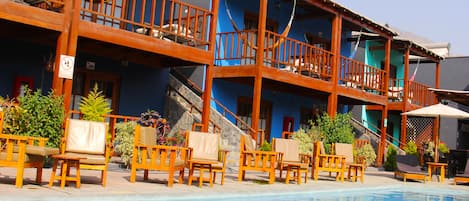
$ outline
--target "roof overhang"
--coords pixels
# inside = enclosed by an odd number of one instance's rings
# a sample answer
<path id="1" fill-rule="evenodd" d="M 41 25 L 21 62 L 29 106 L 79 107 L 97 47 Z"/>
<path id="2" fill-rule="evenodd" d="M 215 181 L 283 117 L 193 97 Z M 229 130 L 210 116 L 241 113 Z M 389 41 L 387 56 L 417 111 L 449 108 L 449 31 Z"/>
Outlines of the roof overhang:
<path id="1" fill-rule="evenodd" d="M 451 90 L 446 89 L 442 89 L 428 88 L 428 90 L 429 90 L 436 94 L 439 100 L 443 99 L 448 100 L 461 104 L 468 106 L 469 106 L 469 91 Z"/>

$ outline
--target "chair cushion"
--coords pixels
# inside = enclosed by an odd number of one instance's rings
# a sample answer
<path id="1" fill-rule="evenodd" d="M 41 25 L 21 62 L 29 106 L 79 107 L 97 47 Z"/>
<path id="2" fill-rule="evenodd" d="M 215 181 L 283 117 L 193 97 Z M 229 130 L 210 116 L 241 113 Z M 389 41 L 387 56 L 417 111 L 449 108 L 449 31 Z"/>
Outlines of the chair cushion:
<path id="1" fill-rule="evenodd" d="M 283 161 L 293 161 L 297 162 L 300 161 L 299 152 L 299 145 L 298 141 L 291 139 L 285 139 L 275 138 L 275 146 L 274 148 L 276 152 L 280 152 L 283 153 Z"/>
<path id="2" fill-rule="evenodd" d="M 214 162 L 211 165 L 213 169 L 223 169 L 223 163 L 217 160 L 209 160 L 197 158 L 193 158 L 192 160 L 203 161 L 207 161 Z"/>
<path id="3" fill-rule="evenodd" d="M 174 163 L 174 167 L 178 167 L 185 166 L 185 162 L 184 160 L 176 159 Z M 159 166 L 161 162 L 161 160 L 158 160 L 158 159 L 153 162 L 155 162 L 154 164 L 155 166 Z M 147 159 L 146 163 L 151 165 L 149 166 L 153 166 L 151 159 Z M 164 166 L 168 167 L 169 165 L 169 159 L 167 159 L 166 161 L 165 159 L 165 163 Z"/>
<path id="4" fill-rule="evenodd" d="M 89 121 L 83 120 L 69 119 L 67 131 L 66 147 L 65 151 L 69 152 L 73 152 L 87 154 L 104 154 L 105 150 L 106 139 L 107 129 L 107 123 L 103 122 L 99 122 Z"/>
<path id="5" fill-rule="evenodd" d="M 250 135 L 244 134 L 243 134 L 240 136 L 244 138 L 244 147 L 246 151 L 254 151 L 255 149 L 255 145 L 254 141 L 255 142 Z"/>
<path id="6" fill-rule="evenodd" d="M 42 162 L 44 161 L 44 157 L 39 155 L 34 155 L 26 154 L 25 157 L 25 162 Z M 0 160 L 6 160 L 7 158 L 7 153 L 5 152 L 0 152 Z M 12 161 L 18 161 L 19 154 L 17 153 L 13 153 L 11 162 Z"/>
<path id="7" fill-rule="evenodd" d="M 189 133 L 188 146 L 189 147 L 193 148 L 192 155 L 193 159 L 194 158 L 209 160 L 218 160 L 219 144 L 219 135 L 210 133 L 192 131 Z"/>
<path id="8" fill-rule="evenodd" d="M 64 155 L 69 156 L 83 158 L 85 158 L 80 160 L 80 164 L 87 164 L 98 165 L 102 165 L 106 164 L 106 160 L 104 156 L 104 155 L 86 154 L 77 153 L 69 152 L 65 152 Z"/>
<path id="9" fill-rule="evenodd" d="M 150 127 L 145 127 L 141 126 L 140 129 L 140 138 L 139 143 L 150 146 L 156 145 L 156 128 Z"/>
<path id="10" fill-rule="evenodd" d="M 340 155 L 345 156 L 345 163 L 348 164 L 353 164 L 354 162 L 353 152 L 353 148 L 352 144 L 339 143 L 335 143 L 335 155 Z"/>
<path id="11" fill-rule="evenodd" d="M 26 148 L 26 153 L 31 155 L 48 156 L 59 154 L 59 150 L 58 148 L 44 147 L 39 146 L 27 145 Z"/>

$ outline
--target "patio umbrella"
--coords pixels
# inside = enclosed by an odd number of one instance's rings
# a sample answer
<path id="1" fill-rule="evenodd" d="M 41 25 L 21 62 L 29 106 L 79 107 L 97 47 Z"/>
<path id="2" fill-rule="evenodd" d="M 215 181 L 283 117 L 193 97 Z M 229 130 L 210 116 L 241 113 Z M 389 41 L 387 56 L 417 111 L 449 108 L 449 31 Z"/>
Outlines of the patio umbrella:
<path id="1" fill-rule="evenodd" d="M 453 107 L 448 106 L 440 103 L 433 105 L 414 110 L 403 113 L 401 115 L 413 116 L 424 117 L 433 117 L 438 118 L 439 121 L 441 117 L 452 118 L 456 118 L 460 119 L 469 118 L 469 113 L 466 112 Z M 438 157 L 439 135 L 439 131 L 435 133 L 438 135 L 434 138 L 438 141 L 436 142 L 435 143 L 435 161 L 436 161 Z"/>

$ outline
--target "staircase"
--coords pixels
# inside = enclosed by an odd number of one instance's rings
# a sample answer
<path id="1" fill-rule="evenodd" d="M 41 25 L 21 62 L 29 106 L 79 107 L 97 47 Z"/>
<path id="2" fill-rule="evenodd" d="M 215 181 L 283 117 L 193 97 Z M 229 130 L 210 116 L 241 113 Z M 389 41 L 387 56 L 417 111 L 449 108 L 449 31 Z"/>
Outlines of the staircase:
<path id="1" fill-rule="evenodd" d="M 381 135 L 363 125 L 363 123 L 353 118 L 352 117 L 351 123 L 354 129 L 356 136 L 354 136 L 358 139 L 365 139 L 369 140 L 375 151 L 378 150 L 379 145 L 380 141 Z M 395 145 L 390 141 L 386 139 L 386 145 L 389 146 L 389 145 L 393 146 L 398 150 L 398 154 L 405 154 L 405 152 L 399 147 Z"/>
<path id="2" fill-rule="evenodd" d="M 178 79 L 173 74 L 169 74 L 169 79 L 166 99 L 165 102 L 165 113 L 172 126 L 172 132 L 177 132 L 181 130 L 185 130 L 192 127 L 193 123 L 197 123 L 201 122 L 202 106 L 203 101 L 201 97 L 201 92 L 193 92 L 198 87 L 192 83 L 190 88 Z M 235 115 L 230 111 L 225 108 L 223 114 L 211 107 L 210 115 L 209 132 L 217 131 L 218 128 L 221 132 L 221 141 L 223 149 L 226 149 L 230 151 L 228 155 L 228 162 L 231 166 L 238 165 L 239 157 L 239 150 L 240 134 L 247 132 L 242 130 L 225 117 L 226 114 Z"/>

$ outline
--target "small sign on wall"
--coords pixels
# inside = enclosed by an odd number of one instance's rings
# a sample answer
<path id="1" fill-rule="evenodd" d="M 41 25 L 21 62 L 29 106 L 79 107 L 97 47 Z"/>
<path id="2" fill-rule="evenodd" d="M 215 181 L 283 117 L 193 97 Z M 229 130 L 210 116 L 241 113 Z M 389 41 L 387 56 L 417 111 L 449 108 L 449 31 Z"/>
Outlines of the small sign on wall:
<path id="1" fill-rule="evenodd" d="M 68 79 L 73 79 L 74 63 L 74 59 L 76 59 L 72 56 L 65 55 L 61 55 L 60 58 L 60 65 L 58 75 L 58 77 Z"/>

